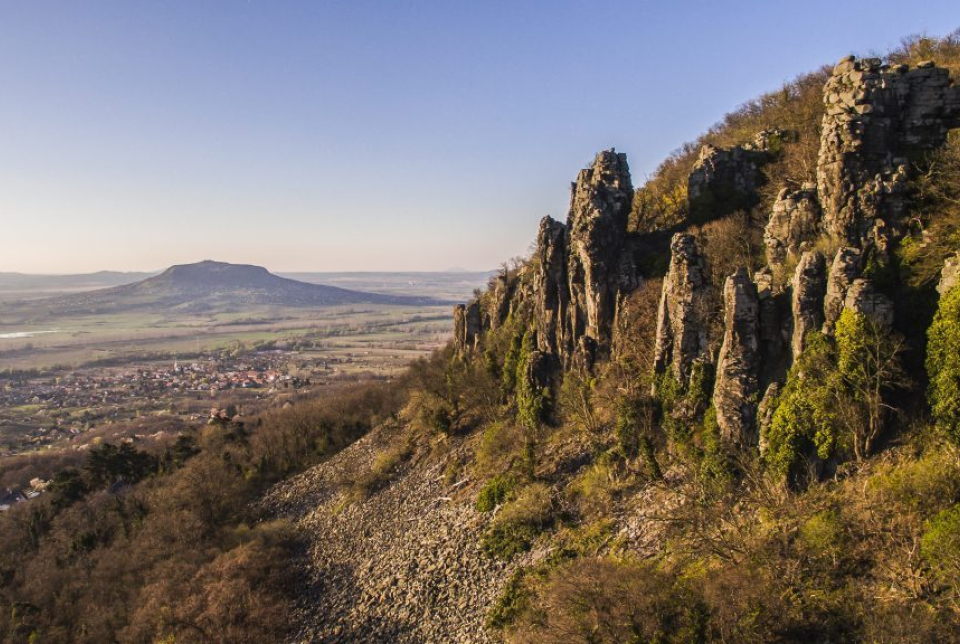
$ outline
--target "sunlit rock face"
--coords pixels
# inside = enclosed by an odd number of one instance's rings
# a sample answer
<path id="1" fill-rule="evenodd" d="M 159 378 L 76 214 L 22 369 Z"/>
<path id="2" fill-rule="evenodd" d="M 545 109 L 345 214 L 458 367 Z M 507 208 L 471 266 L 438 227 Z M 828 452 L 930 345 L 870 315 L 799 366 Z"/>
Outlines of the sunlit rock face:
<path id="1" fill-rule="evenodd" d="M 707 349 L 707 337 L 701 307 L 708 284 L 705 272 L 704 260 L 693 235 L 679 232 L 672 237 L 670 266 L 664 281 L 658 313 L 654 365 L 657 373 L 666 373 L 669 369 L 681 383 L 687 383 L 694 361 L 703 356 Z"/>
<path id="2" fill-rule="evenodd" d="M 914 68 L 883 65 L 879 59 L 857 59 L 848 56 L 839 63 L 824 88 L 825 114 L 822 121 L 821 140 L 817 170 L 817 183 L 825 231 L 843 243 L 860 247 L 860 241 L 869 238 L 877 220 L 881 220 L 895 232 L 902 224 L 908 161 L 911 155 L 943 144 L 949 129 L 960 127 L 960 87 L 952 86 L 948 71 L 924 62 Z"/>
<path id="3" fill-rule="evenodd" d="M 756 417 L 759 389 L 759 305 L 757 288 L 745 268 L 741 268 L 733 275 L 726 279 L 723 292 L 724 310 L 724 335 L 717 363 L 713 402 L 721 435 L 727 442 L 741 446 L 754 446 L 758 442 Z"/>
<path id="4" fill-rule="evenodd" d="M 567 223 L 568 245 L 567 275 L 570 299 L 570 345 L 576 347 L 581 336 L 589 336 L 601 347 L 608 346 L 615 312 L 616 298 L 622 275 L 631 272 L 622 268 L 627 223 L 633 196 L 633 189 L 625 155 L 610 150 L 599 153 L 591 167 L 582 170 L 573 186 L 570 210 Z"/>

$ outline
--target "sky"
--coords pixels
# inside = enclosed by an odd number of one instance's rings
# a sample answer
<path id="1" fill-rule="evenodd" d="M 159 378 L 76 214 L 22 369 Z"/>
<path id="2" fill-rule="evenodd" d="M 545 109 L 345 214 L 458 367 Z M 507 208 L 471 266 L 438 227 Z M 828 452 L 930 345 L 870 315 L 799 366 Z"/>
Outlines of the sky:
<path id="1" fill-rule="evenodd" d="M 528 251 L 541 216 L 566 217 L 570 183 L 599 150 L 614 147 L 627 155 L 637 186 L 665 157 L 745 101 L 848 54 L 882 53 L 910 34 L 942 36 L 960 27 L 960 1 L 765 1 L 385 0 L 303 1 L 0 0 L 0 271 L 74 273 L 101 270 L 150 270 L 206 259 L 259 264 L 276 271 L 486 270 Z"/>

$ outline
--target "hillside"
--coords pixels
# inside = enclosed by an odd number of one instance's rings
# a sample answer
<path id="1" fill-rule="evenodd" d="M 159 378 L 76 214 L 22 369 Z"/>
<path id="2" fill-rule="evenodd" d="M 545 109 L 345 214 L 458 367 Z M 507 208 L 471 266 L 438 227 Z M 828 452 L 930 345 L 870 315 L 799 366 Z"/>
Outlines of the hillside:
<path id="1" fill-rule="evenodd" d="M 882 59 L 847 57 L 742 107 L 665 162 L 650 180 L 635 189 L 626 154 L 606 149 L 576 175 L 566 218 L 541 220 L 532 256 L 495 274 L 486 290 L 454 308 L 454 340 L 392 381 L 350 388 L 253 418 L 212 422 L 156 456 L 128 447 L 99 446 L 79 465 L 55 476 L 47 494 L 1 519 L 0 630 L 10 642 L 337 642 L 568 644 L 771 642 L 781 644 L 960 642 L 960 136 L 960 32 L 941 40 L 914 38 Z M 133 300 L 186 289 L 198 278 L 167 275 L 154 286 L 130 286 Z M 244 269 L 243 283 L 275 283 L 264 271 Z"/>
<path id="2" fill-rule="evenodd" d="M 93 273 L 65 275 L 46 275 L 0 272 L 0 296 L 12 297 L 23 296 L 37 297 L 46 294 L 53 294 L 107 288 L 130 283 L 152 277 L 151 273 L 107 271 L 99 271 Z"/>
<path id="3" fill-rule="evenodd" d="M 132 283 L 54 298 L 32 304 L 31 308 L 44 309 L 52 315 L 81 314 L 103 314 L 142 311 L 201 312 L 257 306 L 320 307 L 349 304 L 384 304 L 423 305 L 440 303 L 431 298 L 425 297 L 367 293 L 319 284 L 312 284 L 278 276 L 259 266 L 232 264 L 207 260 L 193 264 L 174 266 L 157 275 Z"/>

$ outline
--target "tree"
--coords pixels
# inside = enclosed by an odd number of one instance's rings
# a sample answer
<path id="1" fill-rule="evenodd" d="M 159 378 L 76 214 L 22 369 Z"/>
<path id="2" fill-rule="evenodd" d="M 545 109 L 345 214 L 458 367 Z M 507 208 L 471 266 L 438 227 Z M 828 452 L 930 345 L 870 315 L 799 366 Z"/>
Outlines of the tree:
<path id="1" fill-rule="evenodd" d="M 842 312 L 836 326 L 837 356 L 837 366 L 845 391 L 863 412 L 844 424 L 850 433 L 855 457 L 858 461 L 869 455 L 876 439 L 882 431 L 886 414 L 897 409 L 886 401 L 890 391 L 908 385 L 908 380 L 900 362 L 905 343 L 904 339 L 862 314 L 847 309 Z"/>
<path id="2" fill-rule="evenodd" d="M 534 332 L 528 330 L 523 337 L 516 367 L 516 390 L 517 420 L 522 429 L 525 439 L 525 458 L 528 474 L 532 476 L 536 468 L 536 451 L 540 439 L 541 427 L 546 415 L 550 402 L 549 391 L 546 385 L 544 356 L 537 350 Z"/>
<path id="3" fill-rule="evenodd" d="M 808 335 L 805 349 L 789 372 L 770 425 L 764 437 L 766 444 L 764 458 L 771 467 L 782 475 L 798 474 L 797 468 L 809 454 L 813 454 L 824 460 L 833 456 L 836 450 L 839 436 L 839 421 L 837 414 L 836 396 L 839 391 L 836 374 L 834 349 L 827 338 L 816 331 Z"/>

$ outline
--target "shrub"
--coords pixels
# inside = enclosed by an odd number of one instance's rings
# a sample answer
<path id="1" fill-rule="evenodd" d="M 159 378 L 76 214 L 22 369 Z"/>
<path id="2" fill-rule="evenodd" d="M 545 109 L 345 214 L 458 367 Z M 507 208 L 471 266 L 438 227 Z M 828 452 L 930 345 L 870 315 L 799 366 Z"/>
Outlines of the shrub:
<path id="1" fill-rule="evenodd" d="M 487 482 L 481 490 L 478 495 L 475 506 L 479 512 L 489 512 L 511 499 L 516 485 L 515 479 L 509 475 L 497 475 Z"/>
<path id="2" fill-rule="evenodd" d="M 402 436 L 399 442 L 376 456 L 369 469 L 352 482 L 353 494 L 355 498 L 367 498 L 387 485 L 399 473 L 401 465 L 412 455 L 413 450 L 411 442 Z"/>
<path id="3" fill-rule="evenodd" d="M 509 560 L 521 552 L 528 550 L 536 537 L 548 524 L 552 517 L 553 506 L 549 488 L 542 483 L 534 483 L 520 491 L 516 499 L 504 506 L 481 540 L 481 547 L 489 556 L 505 560 Z"/>
<path id="4" fill-rule="evenodd" d="M 926 367 L 929 378 L 928 397 L 936 424 L 954 442 L 960 444 L 960 288 L 954 288 L 942 296 L 937 313 L 928 332 Z"/>
<path id="5" fill-rule="evenodd" d="M 960 503 L 937 514 L 934 518 L 927 522 L 926 530 L 921 539 L 921 553 L 938 581 L 947 587 L 955 589 L 960 587 Z"/>
<path id="6" fill-rule="evenodd" d="M 706 611 L 697 595 L 683 587 L 672 577 L 649 564 L 637 562 L 620 562 L 604 559 L 580 559 L 572 562 L 552 574 L 532 605 L 550 607 L 539 611 L 533 608 L 523 611 L 509 641 L 514 644 L 542 644 L 560 642 L 567 644 L 617 644 L 625 642 L 647 642 L 661 644 L 706 641 Z"/>
<path id="7" fill-rule="evenodd" d="M 616 465 L 608 454 L 603 454 L 577 477 L 570 487 L 576 498 L 581 511 L 587 515 L 602 514 L 610 510 L 613 502 L 622 485 Z"/>
<path id="8" fill-rule="evenodd" d="M 782 475 L 798 474 L 797 468 L 809 457 L 815 456 L 821 459 L 828 459 L 836 453 L 840 439 L 840 424 L 836 414 L 836 400 L 834 395 L 838 387 L 834 351 L 828 339 L 815 330 L 808 335 L 806 348 L 788 374 L 786 383 L 765 438 L 767 445 L 763 458 L 772 469 Z"/>
<path id="9" fill-rule="evenodd" d="M 486 618 L 486 623 L 489 628 L 496 630 L 503 630 L 514 623 L 521 613 L 526 610 L 529 604 L 531 593 L 524 583 L 525 577 L 523 569 L 514 572 L 510 577 L 489 611 Z"/>
<path id="10" fill-rule="evenodd" d="M 840 515 L 836 510 L 826 510 L 814 514 L 801 525 L 799 533 L 800 542 L 804 550 L 812 556 L 826 558 L 834 560 L 842 553 L 845 543 L 845 536 Z"/>
<path id="11" fill-rule="evenodd" d="M 490 472 L 509 468 L 517 457 L 522 447 L 523 439 L 519 427 L 513 423 L 495 422 L 487 426 L 482 433 L 476 452 L 475 464 L 481 472 Z"/>

